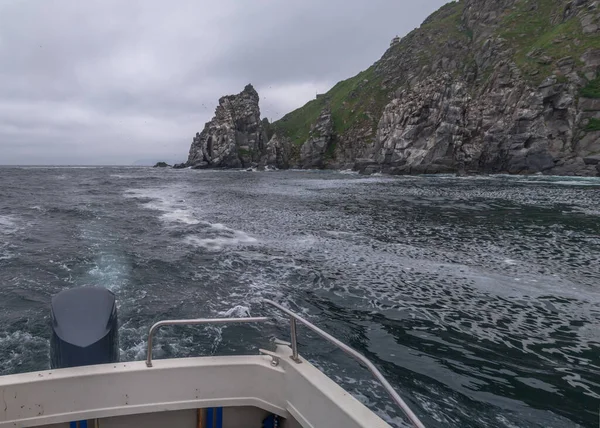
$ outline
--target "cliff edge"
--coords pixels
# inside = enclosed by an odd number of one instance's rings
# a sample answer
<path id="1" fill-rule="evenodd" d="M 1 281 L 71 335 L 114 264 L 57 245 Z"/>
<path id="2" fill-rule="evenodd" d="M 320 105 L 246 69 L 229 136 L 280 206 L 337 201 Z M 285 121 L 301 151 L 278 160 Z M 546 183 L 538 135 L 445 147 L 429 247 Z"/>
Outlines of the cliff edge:
<path id="1" fill-rule="evenodd" d="M 420 27 L 403 38 L 395 38 L 382 58 L 371 67 L 352 78 L 339 83 L 331 90 L 273 124 L 276 135 L 298 149 L 291 162 L 297 166 L 313 165 L 329 168 L 346 168 L 402 174 L 460 172 L 475 173 L 537 173 L 567 175 L 600 175 L 600 7 L 599 2 L 583 0 L 463 0 L 447 4 L 428 18 Z M 321 152 L 320 163 L 315 160 L 314 140 L 310 134 L 314 126 L 322 122 L 324 111 L 330 118 L 333 131 L 328 137 L 328 149 Z"/>
<path id="2" fill-rule="evenodd" d="M 438 173 L 488 173 L 580 175 L 600 176 L 600 2 L 589 0 L 462 0 L 449 3 L 433 14 L 418 28 L 403 38 L 395 38 L 380 60 L 363 72 L 334 86 L 331 90 L 272 124 L 261 120 L 257 94 L 250 84 L 240 95 L 222 97 L 214 117 L 194 139 L 187 165 L 197 167 L 244 167 L 268 164 L 280 168 L 308 168 L 357 169 L 364 172 L 380 171 L 395 174 Z"/>

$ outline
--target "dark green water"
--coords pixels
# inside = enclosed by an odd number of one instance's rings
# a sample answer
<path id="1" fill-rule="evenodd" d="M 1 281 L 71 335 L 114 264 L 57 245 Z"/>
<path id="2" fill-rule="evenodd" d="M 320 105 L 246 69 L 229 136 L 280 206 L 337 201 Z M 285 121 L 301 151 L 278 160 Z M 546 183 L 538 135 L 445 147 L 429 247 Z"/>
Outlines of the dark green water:
<path id="1" fill-rule="evenodd" d="M 260 304 L 265 296 L 285 304 L 370 357 L 429 427 L 597 427 L 600 399 L 600 179 L 497 177 L 465 178 L 441 177 L 365 177 L 327 172 L 271 172 L 267 173 L 178 171 L 141 168 L 0 168 L 0 375 L 42 369 L 48 366 L 48 307 L 51 296 L 65 288 L 89 284 L 111 287 L 119 299 L 122 360 L 144 359 L 146 329 L 157 319 L 270 314 L 278 319 L 269 325 L 166 329 L 156 338 L 156 357 L 254 353 L 274 337 L 287 337 L 286 321 Z M 301 329 L 300 351 L 394 426 L 402 426 L 402 420 L 383 391 L 362 368 L 329 345 Z"/>

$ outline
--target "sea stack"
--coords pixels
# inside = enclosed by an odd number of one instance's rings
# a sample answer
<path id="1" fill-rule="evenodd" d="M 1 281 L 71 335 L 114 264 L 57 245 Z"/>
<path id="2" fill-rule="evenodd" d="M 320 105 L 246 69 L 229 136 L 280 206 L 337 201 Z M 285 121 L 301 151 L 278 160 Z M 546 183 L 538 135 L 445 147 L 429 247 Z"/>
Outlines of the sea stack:
<path id="1" fill-rule="evenodd" d="M 260 119 L 259 96 L 253 86 L 249 83 L 240 94 L 221 97 L 212 120 L 205 124 L 203 131 L 195 136 L 190 150 L 187 165 L 193 168 L 246 168 L 258 165 L 267 146 L 267 134 Z"/>

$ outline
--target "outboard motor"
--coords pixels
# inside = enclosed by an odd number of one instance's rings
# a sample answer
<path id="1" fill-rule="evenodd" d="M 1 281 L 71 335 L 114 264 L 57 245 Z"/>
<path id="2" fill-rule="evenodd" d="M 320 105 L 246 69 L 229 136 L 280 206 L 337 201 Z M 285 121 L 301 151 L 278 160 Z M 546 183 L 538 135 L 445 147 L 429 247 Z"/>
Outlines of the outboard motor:
<path id="1" fill-rule="evenodd" d="M 118 331 L 117 311 L 115 295 L 109 290 L 99 287 L 81 287 L 63 291 L 53 297 L 51 305 L 52 315 L 51 365 L 53 369 L 118 362 L 119 358 Z"/>

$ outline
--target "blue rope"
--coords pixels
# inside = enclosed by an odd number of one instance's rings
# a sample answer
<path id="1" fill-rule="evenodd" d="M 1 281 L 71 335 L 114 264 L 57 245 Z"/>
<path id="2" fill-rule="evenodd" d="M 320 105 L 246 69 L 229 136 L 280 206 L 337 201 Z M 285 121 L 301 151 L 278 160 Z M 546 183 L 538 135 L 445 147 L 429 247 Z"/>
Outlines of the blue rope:
<path id="1" fill-rule="evenodd" d="M 213 413 L 213 408 L 208 408 L 206 411 L 206 428 L 214 428 L 213 424 L 214 418 Z"/>
<path id="2" fill-rule="evenodd" d="M 217 408 L 216 411 L 216 427 L 214 428 L 223 428 L 223 408 Z"/>

